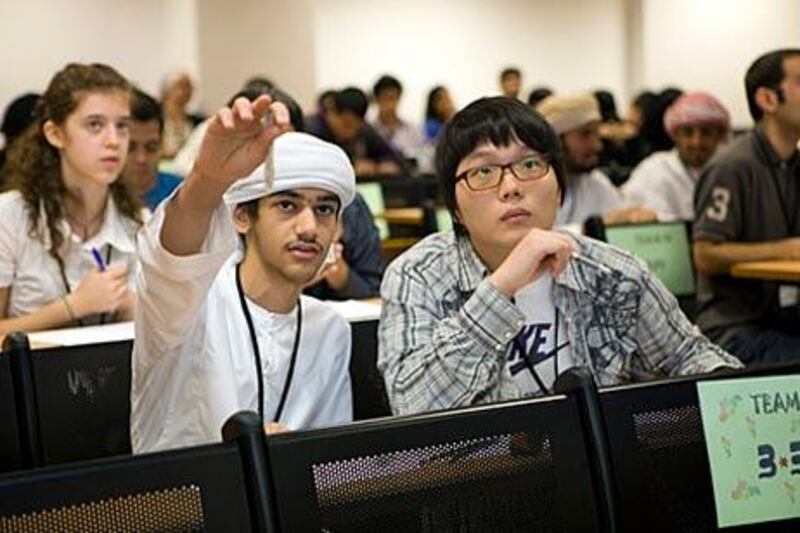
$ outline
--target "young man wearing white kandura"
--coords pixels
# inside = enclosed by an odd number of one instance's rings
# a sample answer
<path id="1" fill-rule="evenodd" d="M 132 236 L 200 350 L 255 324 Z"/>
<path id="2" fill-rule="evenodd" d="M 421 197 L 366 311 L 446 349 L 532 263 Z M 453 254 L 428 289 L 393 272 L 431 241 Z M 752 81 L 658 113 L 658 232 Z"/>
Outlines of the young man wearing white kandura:
<path id="1" fill-rule="evenodd" d="M 352 167 L 342 149 L 301 133 L 286 133 L 289 115 L 285 107 L 263 96 L 252 102 L 242 97 L 220 111 L 209 126 L 193 171 L 173 198 L 159 209 L 139 237 L 139 253 L 142 266 L 137 285 L 141 294 L 133 356 L 131 439 L 135 453 L 219 441 L 224 420 L 241 409 L 258 410 L 270 429 L 294 429 L 351 421 L 352 405 L 348 368 L 351 340 L 348 322 L 324 304 L 299 292 L 320 270 L 328 249 L 336 236 L 339 214 L 354 196 L 355 184 Z"/>

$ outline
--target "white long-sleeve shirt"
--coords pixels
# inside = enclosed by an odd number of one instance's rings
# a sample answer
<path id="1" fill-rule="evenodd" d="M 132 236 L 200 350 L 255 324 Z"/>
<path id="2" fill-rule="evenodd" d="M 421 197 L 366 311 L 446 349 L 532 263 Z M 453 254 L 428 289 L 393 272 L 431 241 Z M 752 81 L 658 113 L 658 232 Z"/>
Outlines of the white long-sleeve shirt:
<path id="1" fill-rule="evenodd" d="M 568 182 L 564 192 L 564 200 L 557 213 L 554 225 L 558 227 L 569 225 L 580 225 L 590 216 L 603 214 L 610 210 L 619 208 L 623 206 L 623 199 L 620 193 L 604 173 L 596 169 L 589 172 L 578 175 Z"/>
<path id="2" fill-rule="evenodd" d="M 136 312 L 134 349 L 132 357 L 131 438 L 135 453 L 220 441 L 222 426 L 229 416 L 242 409 L 257 411 L 258 388 L 254 354 L 235 283 L 235 267 L 241 258 L 229 208 L 221 203 L 213 217 L 207 238 L 200 253 L 181 257 L 170 254 L 159 242 L 164 213 L 161 207 L 139 235 L 137 243 L 141 266 L 137 281 L 139 299 Z M 351 348 L 351 334 L 348 322 L 327 305 L 311 297 L 302 296 L 302 331 L 294 374 L 280 422 L 291 430 L 352 421 L 352 400 L 348 367 Z M 266 419 L 273 420 L 287 375 L 296 331 L 296 309 L 285 315 L 272 313 L 248 301 L 261 354 L 265 397 L 264 414 Z"/>
<path id="3" fill-rule="evenodd" d="M 699 170 L 690 170 L 681 161 L 676 149 L 668 151 L 656 152 L 645 159 L 634 169 L 629 180 L 623 185 L 622 192 L 629 202 L 641 205 L 655 211 L 660 221 L 679 220 L 694 220 L 694 193 L 700 174 Z"/>

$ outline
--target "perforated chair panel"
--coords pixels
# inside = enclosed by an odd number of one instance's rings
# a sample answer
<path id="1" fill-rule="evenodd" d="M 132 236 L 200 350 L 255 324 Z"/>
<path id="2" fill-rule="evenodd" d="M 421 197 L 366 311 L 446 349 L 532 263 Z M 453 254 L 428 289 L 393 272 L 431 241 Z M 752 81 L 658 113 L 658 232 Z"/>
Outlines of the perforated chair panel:
<path id="1" fill-rule="evenodd" d="M 132 341 L 54 348 L 32 351 L 31 358 L 39 415 L 44 460 L 47 465 L 127 454 L 131 453 L 129 432 L 130 408 L 130 359 Z"/>
<path id="2" fill-rule="evenodd" d="M 40 532 L 49 531 L 250 531 L 250 517 L 242 463 L 235 443 L 231 443 L 131 457 L 96 461 L 61 467 L 48 468 L 0 477 L 0 532 L 10 531 Z"/>
<path id="3" fill-rule="evenodd" d="M 59 531 L 63 532 L 104 533 L 110 531 L 122 533 L 146 531 L 203 531 L 204 519 L 201 490 L 196 485 L 160 491 L 126 496 L 54 509 L 7 517 L 0 517 L 0 533 L 13 532 L 26 533 Z"/>
<path id="4" fill-rule="evenodd" d="M 595 529 L 597 520 L 574 400 L 562 398 L 541 403 L 519 402 L 497 407 L 370 422 L 318 432 L 268 438 L 269 453 L 278 494 L 278 513 L 284 531 L 457 531 L 461 532 L 568 531 Z"/>

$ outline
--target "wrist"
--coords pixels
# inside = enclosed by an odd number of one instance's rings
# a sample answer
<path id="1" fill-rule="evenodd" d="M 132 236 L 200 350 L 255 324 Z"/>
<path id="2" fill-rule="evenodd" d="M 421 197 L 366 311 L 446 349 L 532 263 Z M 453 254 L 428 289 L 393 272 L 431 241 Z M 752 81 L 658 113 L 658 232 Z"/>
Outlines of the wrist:
<path id="1" fill-rule="evenodd" d="M 509 281 L 505 279 L 501 272 L 497 270 L 490 275 L 488 279 L 491 284 L 502 294 L 510 300 L 518 290 Z"/>
<path id="2" fill-rule="evenodd" d="M 78 306 L 75 300 L 73 293 L 69 293 L 69 294 L 62 296 L 62 300 L 67 312 L 70 321 L 77 321 L 82 317 L 82 313 L 79 311 Z"/>

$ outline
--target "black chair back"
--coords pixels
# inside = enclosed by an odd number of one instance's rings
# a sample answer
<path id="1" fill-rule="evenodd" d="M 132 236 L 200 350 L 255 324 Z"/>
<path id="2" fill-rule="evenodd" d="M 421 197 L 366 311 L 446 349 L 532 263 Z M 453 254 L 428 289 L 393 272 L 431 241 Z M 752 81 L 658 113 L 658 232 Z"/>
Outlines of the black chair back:
<path id="1" fill-rule="evenodd" d="M 130 421 L 130 357 L 133 341 L 118 342 L 35 350 L 30 354 L 42 444 L 44 464 L 55 464 L 131 453 L 129 429 Z"/>
<path id="2" fill-rule="evenodd" d="M 711 476 L 696 387 L 697 379 L 716 379 L 718 376 L 704 376 L 601 389 L 600 396 L 614 481 L 618 520 L 621 531 L 641 531 L 645 523 L 648 531 L 717 531 L 717 521 Z M 730 531 L 800 531 L 799 519 L 734 528 Z M 800 373 L 800 366 L 734 372 L 728 377 L 784 373 Z"/>
<path id="3" fill-rule="evenodd" d="M 594 490 L 575 398 L 566 396 L 553 397 L 420 415 L 367 421 L 339 427 L 275 435 L 266 439 L 280 528 L 285 531 L 481 531 L 595 531 L 599 529 Z"/>
<path id="4" fill-rule="evenodd" d="M 18 427 L 10 358 L 7 353 L 0 353 L 0 426 L 2 430 L 0 434 L 0 472 L 5 472 L 22 468 L 24 463 L 21 454 L 19 429 Z"/>
<path id="5" fill-rule="evenodd" d="M 0 476 L 0 531 L 50 532 L 59 531 L 101 532 L 110 531 L 271 531 L 257 518 L 266 514 L 254 512 L 257 506 L 266 507 L 265 502 L 248 490 L 250 471 L 244 466 L 254 464 L 253 458 L 245 456 L 252 451 L 252 447 L 242 446 L 238 439 L 223 443 L 137 456 L 111 458 Z M 251 438 L 260 438 L 264 441 L 258 421 L 245 431 Z"/>
<path id="6" fill-rule="evenodd" d="M 352 323 L 352 348 L 349 369 L 351 381 L 353 408 L 353 415 L 355 420 L 361 420 L 391 415 L 391 411 L 383 379 L 377 368 L 377 361 L 378 345 L 377 336 L 378 320 L 373 320 Z"/>

